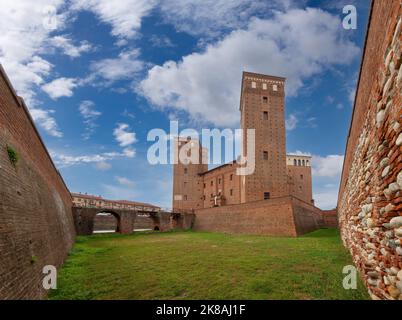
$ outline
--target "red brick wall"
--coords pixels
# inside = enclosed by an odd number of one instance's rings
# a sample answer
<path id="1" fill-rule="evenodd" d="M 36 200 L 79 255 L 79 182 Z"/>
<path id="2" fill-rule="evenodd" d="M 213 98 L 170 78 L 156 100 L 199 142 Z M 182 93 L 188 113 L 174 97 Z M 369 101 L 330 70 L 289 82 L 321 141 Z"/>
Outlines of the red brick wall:
<path id="1" fill-rule="evenodd" d="M 266 234 L 273 235 L 279 235 L 296 236 L 296 232 L 294 224 L 291 204 L 288 197 L 273 199 L 266 201 L 258 201 L 235 205 L 231 205 L 219 207 L 196 210 L 196 216 L 194 224 L 194 230 L 233 233 Z"/>
<path id="2" fill-rule="evenodd" d="M 349 249 L 373 298 L 390 299 L 402 299 L 402 250 L 401 246 L 402 228 L 402 128 L 401 123 L 402 111 L 401 107 L 402 77 L 401 59 L 402 55 L 402 41 L 401 4 L 400 0 L 375 0 L 373 5 L 360 74 L 352 120 L 348 138 L 338 202 L 339 223 L 343 242 Z"/>
<path id="3" fill-rule="evenodd" d="M 35 299 L 44 297 L 46 293 L 42 287 L 42 269 L 44 265 L 54 265 L 58 267 L 62 264 L 73 243 L 75 235 L 71 211 L 71 199 L 70 194 L 61 177 L 52 162 L 36 130 L 24 105 L 17 100 L 2 70 L 0 70 L 0 240 L 1 261 L 0 266 L 0 299 Z M 8 144 L 19 154 L 19 160 L 15 167 L 10 162 L 6 148 Z"/>
<path id="4" fill-rule="evenodd" d="M 287 196 L 263 201 L 258 201 L 241 204 L 196 210 L 195 215 L 194 230 L 233 233 L 264 234 L 278 236 L 296 236 L 318 229 L 321 225 L 321 210 L 307 203 L 292 197 Z"/>
<path id="5" fill-rule="evenodd" d="M 336 228 L 338 228 L 338 219 L 337 210 L 335 209 L 331 210 L 322 210 L 322 214 L 323 222 L 325 227 Z"/>

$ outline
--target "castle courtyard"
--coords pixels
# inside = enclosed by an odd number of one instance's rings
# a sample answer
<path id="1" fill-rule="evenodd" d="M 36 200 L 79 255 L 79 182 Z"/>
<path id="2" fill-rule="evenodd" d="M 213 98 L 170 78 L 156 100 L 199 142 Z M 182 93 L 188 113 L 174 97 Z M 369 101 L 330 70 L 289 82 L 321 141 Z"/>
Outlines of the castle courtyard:
<path id="1" fill-rule="evenodd" d="M 367 292 L 359 278 L 357 290 L 346 290 L 342 287 L 343 267 L 352 263 L 351 258 L 346 249 L 342 246 L 338 231 L 334 229 L 322 229 L 297 238 L 248 235 L 232 235 L 217 233 L 186 231 L 139 233 L 130 235 L 108 234 L 78 237 L 75 245 L 59 273 L 58 290 L 50 292 L 49 299 L 291 299 L 369 299 Z"/>

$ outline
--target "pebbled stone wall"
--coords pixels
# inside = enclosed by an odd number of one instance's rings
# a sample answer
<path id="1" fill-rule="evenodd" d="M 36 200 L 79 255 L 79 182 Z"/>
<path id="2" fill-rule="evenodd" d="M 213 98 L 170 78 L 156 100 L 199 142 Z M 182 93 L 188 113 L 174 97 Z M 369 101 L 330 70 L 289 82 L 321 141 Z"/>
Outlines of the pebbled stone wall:
<path id="1" fill-rule="evenodd" d="M 348 138 L 338 202 L 339 223 L 343 242 L 349 249 L 372 298 L 377 299 L 402 299 L 402 138 L 402 102 L 401 98 L 402 86 L 402 70 L 401 66 L 402 50 L 401 0 L 378 1 L 372 2 L 372 8 L 360 74 L 352 120 Z"/>

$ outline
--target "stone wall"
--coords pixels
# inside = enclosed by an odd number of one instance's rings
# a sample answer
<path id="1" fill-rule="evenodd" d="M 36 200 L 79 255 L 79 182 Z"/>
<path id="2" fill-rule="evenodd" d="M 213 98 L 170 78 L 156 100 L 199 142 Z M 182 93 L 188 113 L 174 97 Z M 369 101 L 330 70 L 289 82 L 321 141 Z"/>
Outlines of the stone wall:
<path id="1" fill-rule="evenodd" d="M 321 210 L 309 204 L 290 196 L 287 196 L 268 200 L 258 201 L 241 204 L 210 208 L 203 209 L 195 211 L 195 219 L 193 229 L 199 231 L 206 231 L 234 233 L 263 234 L 277 236 L 290 236 L 294 237 L 317 229 L 321 226 Z"/>
<path id="2" fill-rule="evenodd" d="M 3 70 L 0 65 L 0 251 L 1 255 L 0 266 L 0 299 L 36 299 L 44 297 L 46 293 L 42 286 L 43 275 L 42 270 L 45 265 L 61 266 L 74 241 L 75 234 L 71 211 L 71 198 L 68 190 L 53 163 L 42 141 L 22 100 L 18 99 Z M 11 150 L 15 151 L 18 156 L 18 161 L 13 165 L 8 154 Z"/>
<path id="3" fill-rule="evenodd" d="M 401 1 L 397 0 L 375 1 L 373 3 L 360 74 L 352 120 L 348 138 L 338 202 L 339 223 L 343 242 L 348 247 L 373 299 L 402 299 L 402 249 L 401 245 L 402 233 L 402 136 L 401 118 L 402 114 L 402 70 L 401 66 L 402 44 Z"/>

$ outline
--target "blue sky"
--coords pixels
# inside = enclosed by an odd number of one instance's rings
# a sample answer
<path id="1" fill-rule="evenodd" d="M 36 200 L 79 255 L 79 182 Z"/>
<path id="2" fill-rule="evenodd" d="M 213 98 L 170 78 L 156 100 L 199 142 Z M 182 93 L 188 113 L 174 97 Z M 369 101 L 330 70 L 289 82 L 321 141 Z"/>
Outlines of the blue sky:
<path id="1" fill-rule="evenodd" d="M 25 99 L 46 144 L 71 191 L 81 191 L 116 199 L 128 199 L 149 202 L 166 207 L 171 205 L 172 169 L 170 165 L 150 165 L 147 161 L 147 150 L 152 143 L 146 140 L 148 131 L 154 128 L 168 129 L 170 120 L 178 120 L 181 128 L 236 128 L 240 125 L 238 108 L 241 74 L 243 70 L 286 77 L 287 152 L 312 154 L 313 158 L 313 190 L 317 205 L 323 208 L 330 208 L 336 205 L 338 187 L 369 9 L 369 0 L 303 1 L 185 0 L 168 1 L 156 0 L 36 0 L 2 0 L 0 19 L 0 60 L 17 91 Z M 357 30 L 342 29 L 342 7 L 354 4 L 357 10 Z"/>

